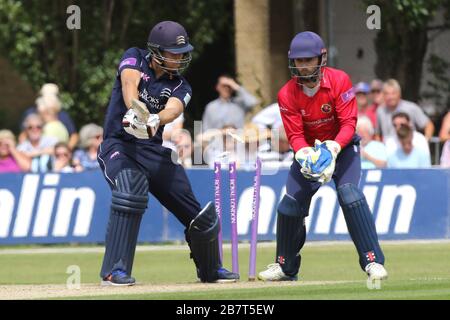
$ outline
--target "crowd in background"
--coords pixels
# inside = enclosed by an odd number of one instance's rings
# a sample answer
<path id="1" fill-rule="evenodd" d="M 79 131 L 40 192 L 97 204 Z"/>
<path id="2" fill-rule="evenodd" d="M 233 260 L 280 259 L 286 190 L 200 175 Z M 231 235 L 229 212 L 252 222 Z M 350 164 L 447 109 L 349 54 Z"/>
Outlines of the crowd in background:
<path id="1" fill-rule="evenodd" d="M 34 105 L 25 111 L 21 123 L 21 131 L 17 137 L 9 130 L 0 130 L 0 173 L 11 172 L 30 172 L 35 173 L 58 172 L 67 173 L 100 168 L 97 162 L 97 150 L 103 138 L 103 130 L 101 126 L 92 123 L 84 125 L 78 133 L 74 123 L 68 113 L 63 110 L 57 85 L 49 83 L 42 86 Z"/>
<path id="2" fill-rule="evenodd" d="M 183 114 L 171 123 L 166 125 L 163 135 L 163 145 L 173 150 L 179 163 L 188 168 L 193 166 L 193 156 L 195 151 L 199 151 L 205 163 L 212 167 L 215 161 L 236 161 L 238 168 L 253 167 L 257 155 L 265 166 L 282 167 L 289 167 L 294 157 L 284 130 L 277 102 L 269 105 L 256 114 L 252 111 L 259 103 L 258 99 L 251 94 L 228 75 L 222 75 L 217 79 L 216 90 L 219 97 L 207 104 L 202 120 L 201 130 L 193 139 L 189 131 L 184 130 L 184 118 Z M 34 106 L 25 111 L 21 123 L 21 132 L 16 136 L 9 130 L 0 130 L 0 173 L 13 172 L 30 172 L 34 173 L 57 172 L 78 172 L 100 168 L 97 159 L 97 150 L 103 139 L 103 128 L 95 123 L 86 124 L 78 131 L 68 113 L 63 110 L 57 85 L 49 83 L 42 86 Z M 431 168 L 430 140 L 436 132 L 433 123 L 418 104 L 402 99 L 400 85 L 395 79 L 384 81 L 374 80 L 370 83 L 360 82 L 353 87 L 358 107 L 358 117 L 356 131 L 361 138 L 360 149 L 363 169 L 386 168 Z M 443 118 L 440 131 L 436 133 L 443 144 L 439 166 L 450 167 L 450 110 Z"/>

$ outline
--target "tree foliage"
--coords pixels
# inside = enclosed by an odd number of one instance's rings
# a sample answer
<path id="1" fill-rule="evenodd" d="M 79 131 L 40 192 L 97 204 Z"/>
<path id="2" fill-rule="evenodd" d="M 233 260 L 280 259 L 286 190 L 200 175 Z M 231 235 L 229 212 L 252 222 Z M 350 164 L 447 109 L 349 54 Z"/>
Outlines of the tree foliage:
<path id="1" fill-rule="evenodd" d="M 0 0 L 0 49 L 5 56 L 37 91 L 44 82 L 55 82 L 60 86 L 64 104 L 79 125 L 88 122 L 102 122 L 117 68 L 117 64 L 124 50 L 132 46 L 144 47 L 151 27 L 158 22 L 164 20 L 174 20 L 184 24 L 195 47 L 194 61 L 201 55 L 205 47 L 216 40 L 217 34 L 215 30 L 221 30 L 230 20 L 231 13 L 226 8 L 231 0 L 210 0 L 206 1 L 188 0 L 183 1 L 173 0 L 160 1 L 156 0 L 99 0 L 95 1 L 81 0 Z M 78 5 L 81 10 L 81 30 L 69 30 L 65 24 L 70 15 L 65 11 L 69 5 Z"/>
<path id="2" fill-rule="evenodd" d="M 429 40 L 429 33 L 433 30 L 445 30 L 450 29 L 450 0 L 364 0 L 367 5 L 377 4 L 381 9 L 381 29 L 378 33 L 375 41 L 375 45 L 377 54 L 377 60 L 375 71 L 379 78 L 384 79 L 392 77 L 398 79 L 402 86 L 403 96 L 407 99 L 418 101 L 420 97 L 420 87 L 422 78 L 424 61 L 428 46 Z M 443 24 L 439 25 L 430 25 L 435 20 L 437 12 L 442 9 L 445 11 Z"/>

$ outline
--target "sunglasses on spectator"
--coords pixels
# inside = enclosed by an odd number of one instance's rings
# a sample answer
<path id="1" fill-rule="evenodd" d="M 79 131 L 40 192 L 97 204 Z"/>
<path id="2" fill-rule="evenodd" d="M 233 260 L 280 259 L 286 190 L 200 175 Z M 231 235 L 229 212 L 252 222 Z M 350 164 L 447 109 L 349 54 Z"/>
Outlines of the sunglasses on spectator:
<path id="1" fill-rule="evenodd" d="M 379 89 L 373 89 L 369 92 L 374 93 L 379 93 L 382 91 Z"/>
<path id="2" fill-rule="evenodd" d="M 409 123 L 407 122 L 393 122 L 393 126 L 396 128 L 398 128 L 402 126 L 403 125 L 409 125 Z"/>
<path id="3" fill-rule="evenodd" d="M 27 130 L 36 129 L 41 129 L 44 127 L 41 125 L 34 125 L 36 126 L 31 125 L 26 127 Z"/>
<path id="4" fill-rule="evenodd" d="M 69 157 L 69 153 L 64 152 L 62 153 L 57 153 L 54 155 L 58 158 L 63 157 L 67 158 Z"/>

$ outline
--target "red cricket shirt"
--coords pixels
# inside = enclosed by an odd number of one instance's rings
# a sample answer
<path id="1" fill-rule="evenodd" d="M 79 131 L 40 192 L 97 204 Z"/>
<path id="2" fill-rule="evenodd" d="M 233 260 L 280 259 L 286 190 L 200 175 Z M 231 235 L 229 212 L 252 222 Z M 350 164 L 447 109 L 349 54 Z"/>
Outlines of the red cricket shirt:
<path id="1" fill-rule="evenodd" d="M 295 78 L 292 79 L 285 84 L 278 93 L 278 102 L 284 127 L 291 146 L 295 152 L 304 147 L 313 146 L 316 138 L 322 141 L 329 140 L 334 140 L 343 148 L 350 142 L 355 132 L 358 109 L 352 84 L 348 75 L 343 71 L 329 67 L 325 67 L 318 92 L 312 98 L 304 94 L 302 87 L 298 85 Z"/>

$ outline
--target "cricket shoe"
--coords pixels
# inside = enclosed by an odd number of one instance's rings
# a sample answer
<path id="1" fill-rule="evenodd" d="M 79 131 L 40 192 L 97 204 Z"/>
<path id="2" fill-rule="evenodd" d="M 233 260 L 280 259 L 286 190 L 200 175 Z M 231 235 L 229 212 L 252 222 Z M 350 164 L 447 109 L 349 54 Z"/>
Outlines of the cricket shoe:
<path id="1" fill-rule="evenodd" d="M 297 276 L 289 276 L 284 273 L 279 263 L 272 263 L 267 266 L 267 270 L 261 271 L 258 275 L 258 279 L 265 281 L 296 281 L 298 280 Z"/>
<path id="2" fill-rule="evenodd" d="M 388 274 L 386 270 L 383 265 L 375 262 L 373 262 L 368 264 L 365 268 L 365 270 L 368 275 L 370 280 L 384 280 L 388 278 Z"/>
<path id="3" fill-rule="evenodd" d="M 240 278 L 239 274 L 237 273 L 232 272 L 222 267 L 220 268 L 219 268 L 217 272 L 218 274 L 218 279 L 214 282 L 219 283 L 224 283 L 237 282 Z"/>
<path id="4" fill-rule="evenodd" d="M 129 276 L 122 270 L 115 270 L 109 275 L 101 281 L 101 285 L 104 286 L 131 286 L 135 285 L 136 281 L 133 277 Z"/>
<path id="5" fill-rule="evenodd" d="M 217 272 L 217 279 L 214 281 L 212 282 L 217 283 L 226 283 L 237 282 L 240 278 L 239 274 L 235 273 L 232 272 L 222 267 L 220 267 Z M 199 281 L 201 282 L 198 268 L 197 270 L 197 276 Z"/>

